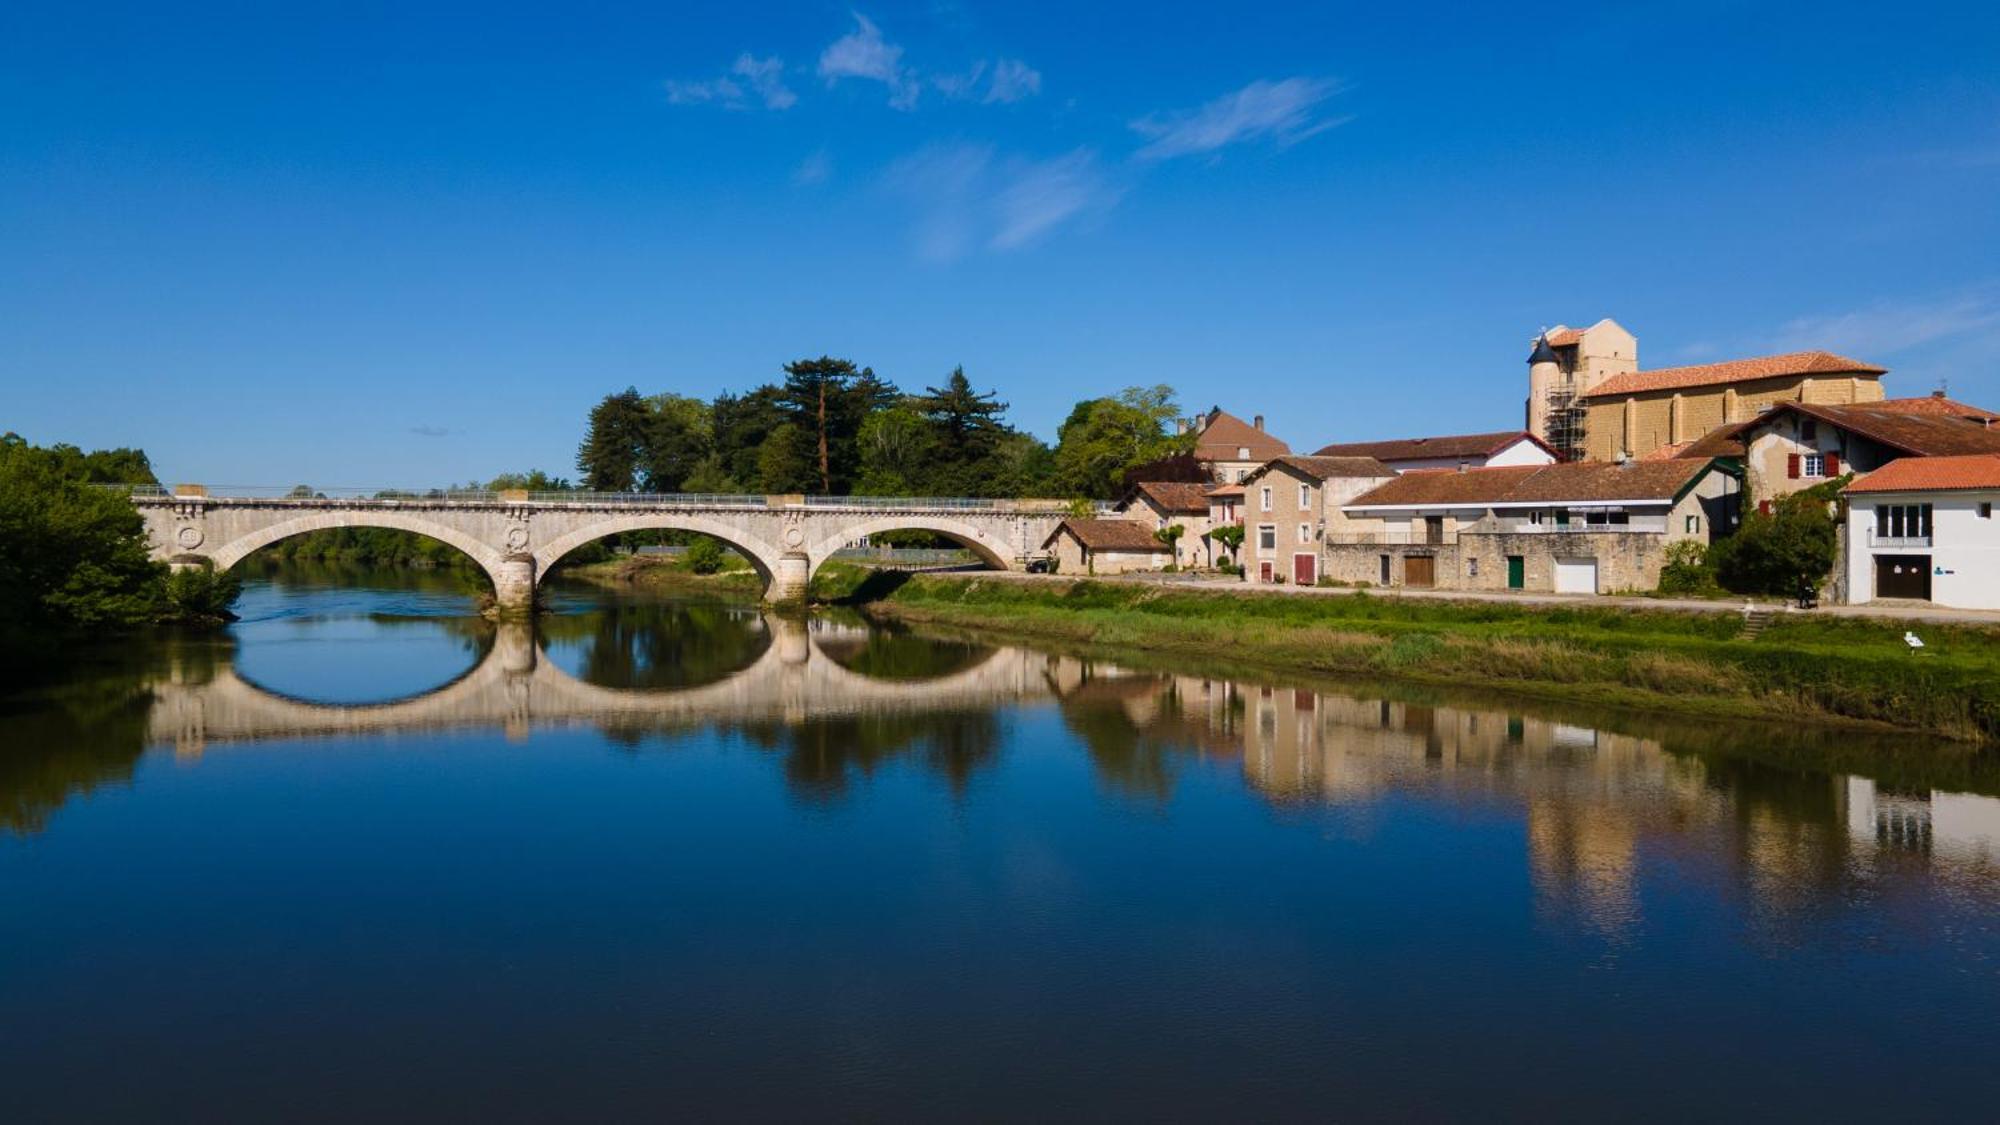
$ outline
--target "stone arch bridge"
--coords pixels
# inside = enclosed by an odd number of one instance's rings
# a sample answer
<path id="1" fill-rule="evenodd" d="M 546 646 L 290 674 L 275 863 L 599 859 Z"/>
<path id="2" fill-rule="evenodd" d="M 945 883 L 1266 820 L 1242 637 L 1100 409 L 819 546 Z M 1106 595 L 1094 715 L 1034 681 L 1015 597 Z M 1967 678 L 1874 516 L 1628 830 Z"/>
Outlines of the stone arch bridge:
<path id="1" fill-rule="evenodd" d="M 1041 546 L 1069 509 L 1065 501 L 844 497 L 473 492 L 366 498 L 221 496 L 186 484 L 168 492 L 135 494 L 155 557 L 176 565 L 208 564 L 225 571 L 259 548 L 297 534 L 339 528 L 385 528 L 422 534 L 459 549 L 489 574 L 502 612 L 525 612 L 532 607 L 537 583 L 566 553 L 612 534 L 647 530 L 678 530 L 713 536 L 744 555 L 764 580 L 768 601 L 801 600 L 816 569 L 835 551 L 868 535 L 894 531 L 928 531 L 963 545 L 993 569 L 1018 569 L 1042 553 Z"/>

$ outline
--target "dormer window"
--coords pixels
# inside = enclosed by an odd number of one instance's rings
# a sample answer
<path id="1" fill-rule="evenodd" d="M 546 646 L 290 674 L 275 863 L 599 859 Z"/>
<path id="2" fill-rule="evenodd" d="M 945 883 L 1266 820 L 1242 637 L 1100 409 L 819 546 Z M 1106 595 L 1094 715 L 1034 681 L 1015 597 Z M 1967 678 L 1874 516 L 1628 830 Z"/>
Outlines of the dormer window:
<path id="1" fill-rule="evenodd" d="M 1249 460 L 1251 455 L 1249 447 L 1238 447 L 1238 459 L 1243 460 Z"/>

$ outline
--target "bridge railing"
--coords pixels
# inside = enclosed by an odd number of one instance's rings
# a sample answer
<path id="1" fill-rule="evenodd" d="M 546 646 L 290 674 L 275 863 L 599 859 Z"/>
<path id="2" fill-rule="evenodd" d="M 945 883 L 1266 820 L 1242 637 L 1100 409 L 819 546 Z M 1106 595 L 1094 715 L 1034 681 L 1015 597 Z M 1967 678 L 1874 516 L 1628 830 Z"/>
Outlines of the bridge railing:
<path id="1" fill-rule="evenodd" d="M 1046 499 L 999 499 L 956 497 L 910 497 L 677 493 L 599 492 L 577 490 L 516 492 L 449 488 L 414 489 L 343 487 L 218 485 L 195 489 L 185 486 L 101 484 L 94 487 L 122 492 L 135 498 L 198 497 L 209 500 L 250 500 L 307 504 L 332 500 L 389 503 L 422 502 L 564 504 L 653 508 L 729 508 L 757 510 L 795 506 L 854 511 L 1004 512 L 1042 515 L 1067 513 L 1072 502 Z M 1102 501 L 1092 503 L 1093 514 L 1107 514 L 1114 505 Z"/>

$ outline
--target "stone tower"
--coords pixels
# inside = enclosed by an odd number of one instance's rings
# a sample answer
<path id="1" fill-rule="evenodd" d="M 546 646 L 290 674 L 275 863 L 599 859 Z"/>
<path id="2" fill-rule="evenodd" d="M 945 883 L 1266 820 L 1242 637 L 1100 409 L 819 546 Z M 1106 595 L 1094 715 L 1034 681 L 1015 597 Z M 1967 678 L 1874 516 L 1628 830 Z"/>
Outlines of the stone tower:
<path id="1" fill-rule="evenodd" d="M 1636 338 L 1608 317 L 1587 328 L 1574 329 L 1559 325 L 1542 333 L 1536 340 L 1529 359 L 1529 389 L 1524 427 L 1553 448 L 1564 461 L 1582 458 L 1585 412 L 1580 397 L 1611 376 L 1638 370 Z"/>

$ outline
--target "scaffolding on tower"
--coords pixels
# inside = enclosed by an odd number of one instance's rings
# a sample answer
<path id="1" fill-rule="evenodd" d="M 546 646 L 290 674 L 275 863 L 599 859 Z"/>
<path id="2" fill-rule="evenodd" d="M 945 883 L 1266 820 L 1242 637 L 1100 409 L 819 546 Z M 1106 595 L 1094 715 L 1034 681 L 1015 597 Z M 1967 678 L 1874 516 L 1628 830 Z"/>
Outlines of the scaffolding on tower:
<path id="1" fill-rule="evenodd" d="M 1552 387 L 1549 392 L 1545 418 L 1547 441 L 1562 463 L 1583 460 L 1585 456 L 1586 412 L 1576 381 L 1572 377 Z"/>

